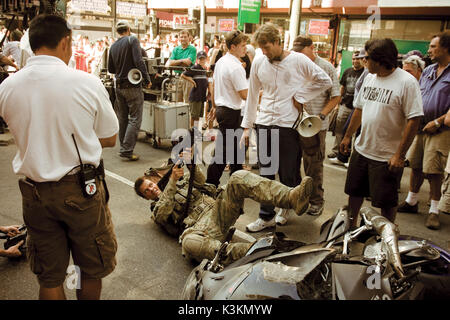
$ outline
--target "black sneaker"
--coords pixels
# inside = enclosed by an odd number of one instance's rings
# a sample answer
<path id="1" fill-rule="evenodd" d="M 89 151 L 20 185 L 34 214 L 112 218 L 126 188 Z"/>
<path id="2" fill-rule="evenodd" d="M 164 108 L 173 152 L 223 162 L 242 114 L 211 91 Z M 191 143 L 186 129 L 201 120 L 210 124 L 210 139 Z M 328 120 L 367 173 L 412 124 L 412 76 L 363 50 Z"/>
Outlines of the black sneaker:
<path id="1" fill-rule="evenodd" d="M 133 154 L 128 155 L 120 154 L 120 157 L 124 159 L 122 160 L 135 161 L 139 160 L 139 156 L 138 155 L 133 153 Z"/>
<path id="2" fill-rule="evenodd" d="M 417 213 L 418 211 L 418 201 L 415 205 L 411 205 L 405 201 L 402 203 L 401 203 L 397 209 L 398 212 L 409 213 Z"/>
<path id="3" fill-rule="evenodd" d="M 331 153 L 326 156 L 330 159 L 333 158 L 337 158 L 337 154 L 335 153 Z"/>

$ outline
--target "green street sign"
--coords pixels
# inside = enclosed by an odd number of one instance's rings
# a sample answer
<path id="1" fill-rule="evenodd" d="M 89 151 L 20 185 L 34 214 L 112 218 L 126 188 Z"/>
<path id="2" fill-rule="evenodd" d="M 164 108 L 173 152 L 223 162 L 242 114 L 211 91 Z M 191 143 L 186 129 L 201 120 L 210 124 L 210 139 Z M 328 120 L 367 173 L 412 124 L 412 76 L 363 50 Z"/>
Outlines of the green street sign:
<path id="1" fill-rule="evenodd" d="M 251 23 L 258 24 L 260 21 L 260 14 L 261 0 L 240 0 L 239 2 L 238 21 L 238 27 L 239 31 L 244 29 L 244 24 L 247 23 Z"/>

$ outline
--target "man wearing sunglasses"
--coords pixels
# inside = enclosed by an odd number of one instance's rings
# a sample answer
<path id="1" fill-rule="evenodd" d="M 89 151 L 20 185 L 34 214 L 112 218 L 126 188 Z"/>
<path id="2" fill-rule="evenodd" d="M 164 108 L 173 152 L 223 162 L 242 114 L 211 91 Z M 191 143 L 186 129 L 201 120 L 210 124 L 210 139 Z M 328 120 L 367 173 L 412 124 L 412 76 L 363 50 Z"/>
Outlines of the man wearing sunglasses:
<path id="1" fill-rule="evenodd" d="M 365 49 L 367 53 L 365 58 L 369 72 L 354 102 L 355 109 L 351 119 L 350 124 L 340 145 L 340 153 L 349 154 L 351 138 L 361 124 L 361 132 L 356 140 L 354 150 L 351 155 L 345 186 L 345 193 L 349 195 L 348 203 L 351 216 L 351 228 L 355 228 L 357 224 L 358 213 L 365 197 L 371 196 L 372 206 L 380 208 L 383 216 L 394 222 L 396 216 L 398 201 L 397 186 L 398 177 L 405 163 L 405 155 L 417 132 L 423 111 L 420 89 L 417 80 L 409 73 L 397 67 L 397 49 L 392 39 L 376 39 L 366 42 Z"/>

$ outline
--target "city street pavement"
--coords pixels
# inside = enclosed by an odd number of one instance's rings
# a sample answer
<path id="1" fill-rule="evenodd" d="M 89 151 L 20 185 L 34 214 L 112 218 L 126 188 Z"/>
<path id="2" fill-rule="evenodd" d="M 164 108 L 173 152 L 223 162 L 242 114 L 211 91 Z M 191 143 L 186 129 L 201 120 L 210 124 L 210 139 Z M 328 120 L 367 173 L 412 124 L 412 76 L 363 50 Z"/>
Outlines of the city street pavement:
<path id="1" fill-rule="evenodd" d="M 133 190 L 134 180 L 150 167 L 157 167 L 170 156 L 170 143 L 165 141 L 160 149 L 155 149 L 142 133 L 134 151 L 142 157 L 136 162 L 127 162 L 118 157 L 119 145 L 111 149 L 105 149 L 103 154 L 107 175 L 108 186 L 111 198 L 109 204 L 112 214 L 118 243 L 117 264 L 115 271 L 103 280 L 102 299 L 179 299 L 187 276 L 195 265 L 181 256 L 181 249 L 176 239 L 170 237 L 151 221 L 148 202 L 138 197 Z M 343 191 L 346 174 L 345 167 L 333 165 L 325 160 L 324 180 L 325 198 L 325 211 L 319 218 L 306 215 L 299 217 L 292 214 L 287 225 L 275 229 L 286 233 L 288 237 L 305 242 L 316 241 L 321 224 L 333 215 L 339 207 L 346 204 L 347 198 Z M 11 142 L 6 146 L 0 146 L 0 173 L 2 177 L 0 187 L 0 225 L 22 224 L 21 199 L 17 181 L 18 177 L 13 174 L 11 165 L 16 149 L 9 133 L 0 135 L 0 140 Z M 0 257 L 0 300 L 23 299 L 36 299 L 38 295 L 38 282 L 25 260 L 14 261 Z M 396 221 L 402 234 L 407 234 L 425 238 L 449 249 L 450 215 L 441 214 L 441 229 L 437 231 L 428 230 L 424 225 L 428 208 L 427 204 L 429 187 L 425 182 L 420 194 L 419 214 L 398 213 Z M 259 206 L 254 201 L 246 199 L 244 209 L 245 214 L 237 220 L 237 229 L 245 233 L 245 225 L 257 219 Z M 407 194 L 410 170 L 405 168 L 399 199 L 403 200 Z M 75 290 L 65 287 L 68 299 L 75 299 Z M 256 238 L 275 230 L 272 228 L 250 235 Z M 327 140 L 327 151 L 331 148 L 334 138 L 328 133 Z M 221 182 L 226 183 L 229 174 L 225 172 Z M 366 200 L 364 206 L 371 205 Z M 205 173 L 206 168 L 201 166 Z"/>

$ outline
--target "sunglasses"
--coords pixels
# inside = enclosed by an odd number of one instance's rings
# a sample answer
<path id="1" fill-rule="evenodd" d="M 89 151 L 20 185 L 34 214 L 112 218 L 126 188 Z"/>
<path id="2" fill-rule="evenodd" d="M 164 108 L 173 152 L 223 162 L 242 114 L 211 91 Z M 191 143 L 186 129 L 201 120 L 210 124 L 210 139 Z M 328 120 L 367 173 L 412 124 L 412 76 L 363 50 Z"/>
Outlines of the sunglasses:
<path id="1" fill-rule="evenodd" d="M 371 58 L 369 57 L 371 56 L 367 55 L 363 57 L 364 60 L 368 60 Z"/>

